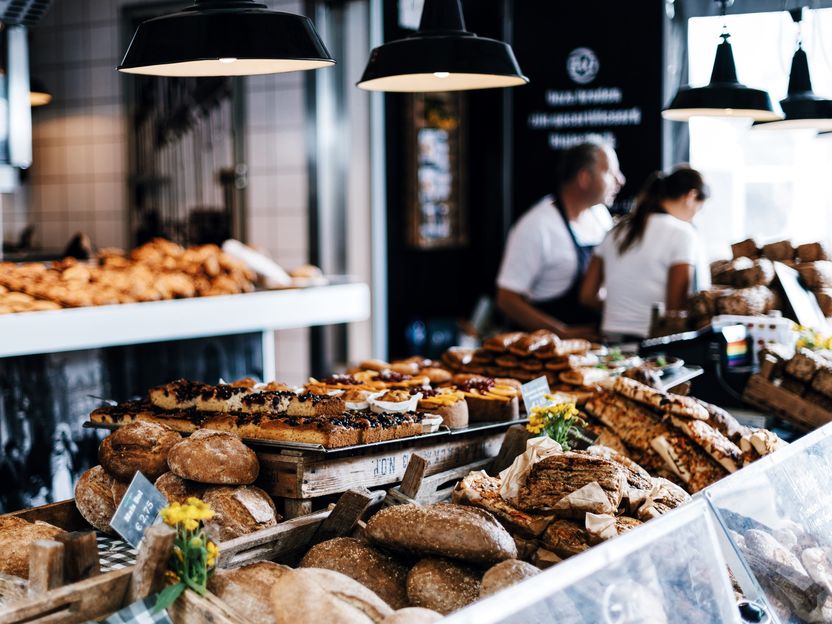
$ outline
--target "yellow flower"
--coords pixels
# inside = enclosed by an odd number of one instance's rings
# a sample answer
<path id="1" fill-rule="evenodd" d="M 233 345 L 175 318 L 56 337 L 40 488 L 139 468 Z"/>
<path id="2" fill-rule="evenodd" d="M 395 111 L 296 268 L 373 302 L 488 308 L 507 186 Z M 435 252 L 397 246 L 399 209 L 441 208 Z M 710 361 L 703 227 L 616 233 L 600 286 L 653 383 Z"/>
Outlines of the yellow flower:
<path id="1" fill-rule="evenodd" d="M 202 545 L 202 541 L 199 537 L 195 537 L 191 539 L 190 544 L 192 548 L 200 548 Z"/>
<path id="2" fill-rule="evenodd" d="M 206 565 L 210 568 L 214 566 L 216 560 L 219 553 L 218 549 L 212 541 L 208 541 L 206 545 L 207 551 Z"/>
<path id="3" fill-rule="evenodd" d="M 196 531 L 199 527 L 199 523 L 195 520 L 191 518 L 185 518 L 181 523 L 187 531 Z"/>
<path id="4" fill-rule="evenodd" d="M 174 572 L 170 570 L 166 570 L 165 573 L 165 578 L 172 584 L 179 583 L 180 579 L 179 575 Z"/>
<path id="5" fill-rule="evenodd" d="M 184 554 L 180 547 L 175 545 L 174 550 L 174 554 L 176 557 L 180 562 L 184 562 Z"/>

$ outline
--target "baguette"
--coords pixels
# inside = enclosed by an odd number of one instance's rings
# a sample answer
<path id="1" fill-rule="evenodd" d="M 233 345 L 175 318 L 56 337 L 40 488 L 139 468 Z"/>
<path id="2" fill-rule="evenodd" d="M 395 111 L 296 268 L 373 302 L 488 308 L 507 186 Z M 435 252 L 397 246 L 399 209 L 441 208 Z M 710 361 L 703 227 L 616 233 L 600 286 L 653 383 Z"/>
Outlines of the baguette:
<path id="1" fill-rule="evenodd" d="M 695 400 L 689 397 L 661 392 L 632 379 L 624 377 L 618 377 L 613 384 L 614 391 L 629 399 L 657 409 L 667 413 L 682 417 L 703 420 L 707 420 L 709 415 L 707 410 Z"/>

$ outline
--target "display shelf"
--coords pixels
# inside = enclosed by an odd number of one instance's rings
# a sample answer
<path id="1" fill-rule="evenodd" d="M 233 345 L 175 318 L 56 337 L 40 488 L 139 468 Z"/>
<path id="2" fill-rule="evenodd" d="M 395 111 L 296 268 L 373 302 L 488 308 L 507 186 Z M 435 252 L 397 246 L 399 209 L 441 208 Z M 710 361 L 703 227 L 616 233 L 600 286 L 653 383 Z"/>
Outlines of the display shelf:
<path id="1" fill-rule="evenodd" d="M 336 283 L 324 286 L 222 296 L 20 313 L 0 316 L 0 357 L 7 357 L 215 336 L 362 321 L 370 317 L 370 295 L 368 285 L 361 283 Z"/>

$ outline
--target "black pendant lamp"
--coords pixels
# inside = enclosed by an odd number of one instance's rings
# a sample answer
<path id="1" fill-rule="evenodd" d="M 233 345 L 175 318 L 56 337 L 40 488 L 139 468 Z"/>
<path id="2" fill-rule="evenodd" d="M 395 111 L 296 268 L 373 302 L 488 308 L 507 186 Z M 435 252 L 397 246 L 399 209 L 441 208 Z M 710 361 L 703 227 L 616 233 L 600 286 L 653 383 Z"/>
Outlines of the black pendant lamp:
<path id="1" fill-rule="evenodd" d="M 802 46 L 802 38 L 799 33 L 797 43 L 798 47 L 793 56 L 790 74 L 787 97 L 779 102 L 786 118 L 780 121 L 754 123 L 753 128 L 757 130 L 815 129 L 821 131 L 832 130 L 832 100 L 820 97 L 813 92 L 809 70 L 807 56 Z M 792 18 L 799 26 L 802 19 L 802 8 L 790 11 Z"/>
<path id="2" fill-rule="evenodd" d="M 30 83 L 30 107 L 36 107 L 46 105 L 50 103 L 52 99 L 52 95 L 47 88 L 44 83 L 36 78 L 33 78 Z"/>
<path id="3" fill-rule="evenodd" d="M 466 30 L 460 0 L 425 0 L 418 32 L 411 36 L 384 44 L 372 50 L 367 66 L 357 86 L 365 90 L 396 92 L 437 92 L 520 86 L 530 81 L 522 74 L 510 45 L 494 39 L 480 37 Z"/>
<path id="4" fill-rule="evenodd" d="M 738 81 L 736 69 L 728 31 L 724 30 L 721 36 L 723 40 L 717 47 L 710 83 L 703 87 L 681 87 L 669 106 L 662 113 L 663 118 L 675 121 L 687 121 L 694 116 L 731 117 L 744 117 L 759 121 L 770 121 L 783 118 L 775 110 L 768 92 L 745 86 Z M 721 5 L 721 15 L 725 15 L 728 6 L 732 5 L 732 0 L 717 0 Z"/>
<path id="5" fill-rule="evenodd" d="M 333 65 L 335 61 L 326 48 L 309 18 L 293 14 L 268 10 L 266 5 L 249 0 L 195 0 L 194 5 L 178 12 L 150 19 L 140 24 L 118 70 L 127 73 L 176 77 L 231 76 L 266 74 L 315 69 Z"/>

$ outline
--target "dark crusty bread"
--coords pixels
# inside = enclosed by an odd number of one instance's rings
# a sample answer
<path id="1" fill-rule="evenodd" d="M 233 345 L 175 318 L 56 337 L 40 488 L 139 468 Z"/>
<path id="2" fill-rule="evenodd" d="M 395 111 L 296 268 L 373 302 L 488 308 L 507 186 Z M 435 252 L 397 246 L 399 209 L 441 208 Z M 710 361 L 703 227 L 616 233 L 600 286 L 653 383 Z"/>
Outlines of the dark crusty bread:
<path id="1" fill-rule="evenodd" d="M 797 351 L 792 359 L 788 361 L 785 367 L 785 372 L 795 378 L 803 382 L 810 382 L 818 370 L 828 365 L 825 359 L 808 349 L 802 348 Z"/>
<path id="2" fill-rule="evenodd" d="M 830 260 L 823 244 L 819 242 L 812 243 L 802 244 L 796 248 L 796 254 L 801 263 L 813 262 L 823 260 Z"/>
<path id="3" fill-rule="evenodd" d="M 115 534 L 109 523 L 126 491 L 128 485 L 119 481 L 107 473 L 102 466 L 96 466 L 83 473 L 75 487 L 75 504 L 82 516 L 95 528 L 106 533 Z"/>
<path id="4" fill-rule="evenodd" d="M 393 610 L 371 591 L 356 581 L 335 571 L 312 568 L 303 568 L 287 571 L 274 583 L 271 595 L 272 610 L 278 624 L 320 624 L 326 622 L 337 622 L 341 624 L 376 624 L 393 614 Z"/>
<path id="5" fill-rule="evenodd" d="M 11 575 L 26 579 L 29 574 L 29 565 L 30 547 L 37 540 L 49 540 L 62 533 L 63 530 L 50 524 L 39 521 L 32 523 L 16 518 L 5 520 L 0 517 L 0 569 L 0 573 Z"/>
<path id="6" fill-rule="evenodd" d="M 178 502 L 183 505 L 189 497 L 202 498 L 206 489 L 206 485 L 191 481 L 185 480 L 171 472 L 166 472 L 155 481 L 154 485 L 169 503 Z"/>
<path id="7" fill-rule="evenodd" d="M 320 568 L 334 570 L 352 578 L 374 592 L 383 600 L 394 609 L 400 609 L 409 605 L 406 587 L 408 568 L 365 542 L 350 537 L 338 537 L 318 544 L 312 547 L 300 562 L 299 567 Z"/>
<path id="8" fill-rule="evenodd" d="M 485 597 L 498 592 L 505 588 L 516 584 L 541 572 L 539 568 L 527 562 L 514 559 L 510 559 L 499 563 L 489 569 L 482 578 L 480 593 L 480 597 Z"/>
<path id="9" fill-rule="evenodd" d="M 752 239 L 747 239 L 731 245 L 732 253 L 734 259 L 741 257 L 755 258 L 759 256 L 760 250 L 757 242 Z"/>
<path id="10" fill-rule="evenodd" d="M 779 261 L 795 259 L 795 250 L 790 240 L 784 240 L 767 244 L 762 247 L 762 255 L 766 258 Z"/>
<path id="11" fill-rule="evenodd" d="M 290 568 L 282 565 L 267 561 L 260 561 L 232 570 L 218 569 L 208 580 L 208 590 L 224 601 L 244 621 L 266 624 L 276 623 L 271 604 L 271 590 L 276 581 Z"/>
<path id="12" fill-rule="evenodd" d="M 148 422 L 137 422 L 123 426 L 104 439 L 99 447 L 99 461 L 108 473 L 122 481 L 129 482 L 137 471 L 141 472 L 148 480 L 153 481 L 168 470 L 167 457 L 170 450 L 181 438 L 180 434 L 165 425 Z"/>
<path id="13" fill-rule="evenodd" d="M 558 556 L 565 559 L 584 551 L 590 547 L 590 540 L 589 535 L 582 523 L 571 520 L 556 520 L 547 529 L 542 538 L 543 545 Z"/>
<path id="14" fill-rule="evenodd" d="M 444 617 L 438 612 L 420 607 L 408 607 L 397 611 L 391 615 L 382 620 L 380 624 L 433 624 L 441 620 Z"/>
<path id="15" fill-rule="evenodd" d="M 200 430 L 173 446 L 168 456 L 168 463 L 172 472 L 182 478 L 203 483 L 223 485 L 243 485 L 253 483 L 259 472 L 259 464 L 255 453 L 237 437 L 231 433 L 209 430 Z"/>
<path id="16" fill-rule="evenodd" d="M 202 499 L 210 505 L 215 514 L 213 518 L 205 523 L 206 531 L 215 541 L 226 541 L 258 530 L 275 526 L 281 518 L 277 513 L 273 502 L 266 492 L 254 486 L 241 486 L 237 487 L 214 487 L 206 489 Z"/>
<path id="17" fill-rule="evenodd" d="M 415 564 L 408 574 L 407 583 L 408 598 L 413 605 L 434 610 L 442 614 L 447 615 L 470 604 L 478 599 L 481 585 L 480 581 L 481 573 L 475 569 L 444 559 L 431 557 L 422 560 Z"/>
<path id="18" fill-rule="evenodd" d="M 490 513 L 476 508 L 443 503 L 424 506 L 402 505 L 383 509 L 370 519 L 366 528 L 366 533 L 372 542 L 396 551 L 419 555 L 439 555 L 478 564 L 492 564 L 503 560 L 517 557 L 517 548 L 511 536 Z"/>

